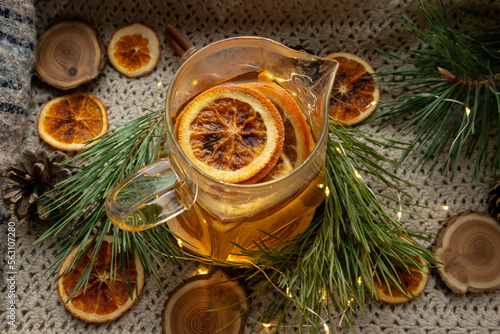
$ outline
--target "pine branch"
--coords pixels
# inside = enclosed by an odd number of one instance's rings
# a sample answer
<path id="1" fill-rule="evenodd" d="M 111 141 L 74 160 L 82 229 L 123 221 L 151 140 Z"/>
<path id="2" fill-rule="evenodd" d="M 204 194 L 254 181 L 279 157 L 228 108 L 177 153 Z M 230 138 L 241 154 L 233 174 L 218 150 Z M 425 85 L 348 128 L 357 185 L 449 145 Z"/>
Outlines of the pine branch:
<path id="1" fill-rule="evenodd" d="M 427 1 L 421 0 L 421 9 L 431 29 L 427 30 L 418 26 L 406 17 L 403 25 L 408 31 L 426 44 L 425 50 L 406 50 L 391 48 L 387 51 L 379 50 L 383 55 L 402 64 L 404 69 L 376 74 L 381 78 L 382 85 L 407 89 L 408 93 L 393 100 L 380 104 L 382 111 L 374 118 L 406 118 L 406 127 L 400 132 L 404 136 L 414 132 L 417 144 L 414 152 L 420 153 L 419 166 L 430 164 L 429 173 L 434 171 L 439 156 L 445 155 L 445 162 L 441 169 L 451 180 L 463 154 L 466 159 L 475 160 L 473 179 L 480 178 L 481 169 L 485 172 L 488 168 L 496 173 L 500 167 L 499 137 L 500 85 L 500 26 L 483 26 L 473 23 L 477 31 L 477 36 L 471 36 L 453 28 L 452 23 L 441 0 L 437 0 L 435 6 L 431 6 Z M 408 151 L 403 155 L 402 161 L 412 153 Z M 402 54 L 407 57 L 396 56 L 396 52 Z M 492 146 L 496 146 L 492 155 Z"/>
<path id="2" fill-rule="evenodd" d="M 155 160 L 164 139 L 164 121 L 162 112 L 150 111 L 145 115 L 136 119 L 97 139 L 94 145 L 62 163 L 66 165 L 76 164 L 80 171 L 69 178 L 57 184 L 52 198 L 45 197 L 41 199 L 46 202 L 50 210 L 57 213 L 54 217 L 52 226 L 35 242 L 37 243 L 50 237 L 59 236 L 58 240 L 51 245 L 58 247 L 56 259 L 49 269 L 54 274 L 65 258 L 74 247 L 78 246 L 77 254 L 72 260 L 68 268 L 79 262 L 92 247 L 99 248 L 105 235 L 112 233 L 115 247 L 125 250 L 137 251 L 147 274 L 152 273 L 158 278 L 154 269 L 154 262 L 160 263 L 160 257 L 155 254 L 154 249 L 174 259 L 179 255 L 179 250 L 172 242 L 170 231 L 163 226 L 139 233 L 133 233 L 121 230 L 111 224 L 105 213 L 104 202 L 107 195 L 115 185 L 129 175 Z M 73 293 L 77 292 L 87 284 L 91 268 L 96 254 L 93 254 Z M 127 265 L 119 258 L 117 262 L 112 264 L 112 268 Z M 85 248 L 85 241 L 89 238 L 93 239 Z"/>
<path id="3" fill-rule="evenodd" d="M 425 233 L 406 231 L 394 215 L 387 212 L 382 200 L 387 199 L 396 205 L 412 210 L 406 203 L 375 192 L 366 185 L 357 170 L 363 168 L 367 173 L 377 177 L 391 188 L 399 191 L 405 182 L 374 161 L 383 161 L 397 167 L 397 162 L 386 158 L 365 143 L 368 142 L 376 147 L 391 147 L 401 149 L 408 147 L 402 143 L 381 138 L 350 128 L 343 128 L 340 123 L 332 122 L 326 153 L 325 185 L 328 189 L 325 204 L 319 208 L 311 226 L 294 242 L 285 243 L 275 248 L 268 248 L 261 242 L 256 242 L 259 251 L 242 251 L 260 270 L 267 273 L 268 285 L 278 286 L 283 293 L 264 316 L 263 321 L 268 322 L 278 316 L 278 328 L 285 321 L 279 316 L 287 312 L 291 306 L 296 306 L 299 311 L 299 317 L 296 328 L 300 333 L 304 328 L 316 334 L 323 329 L 323 321 L 332 324 L 330 302 L 350 327 L 355 315 L 362 311 L 369 297 L 377 297 L 375 283 L 376 271 L 381 283 L 391 283 L 403 293 L 406 293 L 400 284 L 396 267 L 423 269 L 416 256 L 432 267 L 437 263 L 432 253 L 423 247 L 406 242 L 402 236 L 429 241 L 429 236 Z M 258 276 L 259 272 L 252 272 L 245 276 Z M 324 319 L 325 307 L 329 318 Z"/>
<path id="4" fill-rule="evenodd" d="M 414 255 L 424 258 L 427 263 L 435 264 L 434 256 L 426 249 L 402 241 L 401 236 L 408 233 L 394 216 L 387 212 L 379 200 L 379 196 L 366 186 L 355 169 L 356 164 L 363 165 L 365 161 L 346 154 L 337 152 L 336 147 L 341 145 L 346 148 L 345 141 L 356 142 L 354 131 L 331 126 L 330 130 L 333 136 L 328 145 L 326 168 L 326 183 L 330 190 L 330 194 L 326 199 L 324 213 L 322 217 L 322 224 L 314 241 L 304 258 L 298 265 L 298 269 L 302 274 L 297 282 L 300 293 L 300 302 L 320 314 L 323 306 L 318 300 L 318 291 L 326 292 L 327 300 L 332 302 L 340 314 L 344 313 L 346 322 L 350 325 L 352 316 L 361 311 L 371 291 L 377 291 L 374 284 L 374 275 L 376 268 L 380 270 L 382 279 L 393 283 L 404 293 L 398 282 L 397 274 L 391 262 L 414 266 L 420 270 L 421 266 L 412 259 Z M 379 159 L 377 154 L 369 154 L 367 160 Z M 398 182 L 397 178 L 384 170 L 393 182 Z M 400 204 L 399 200 L 393 199 L 394 203 Z M 398 188 L 396 184 L 392 184 L 393 188 Z"/>

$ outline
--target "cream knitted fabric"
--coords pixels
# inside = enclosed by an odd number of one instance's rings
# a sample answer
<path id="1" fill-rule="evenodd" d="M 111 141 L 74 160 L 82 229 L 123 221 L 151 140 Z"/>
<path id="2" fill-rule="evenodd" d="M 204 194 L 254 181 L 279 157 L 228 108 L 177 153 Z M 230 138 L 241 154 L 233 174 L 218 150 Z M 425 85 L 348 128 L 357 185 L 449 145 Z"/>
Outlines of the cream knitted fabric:
<path id="1" fill-rule="evenodd" d="M 201 47 L 211 42 L 232 36 L 255 35 L 271 38 L 290 46 L 300 45 L 320 56 L 340 50 L 361 55 L 379 71 L 395 68 L 372 48 L 388 45 L 417 48 L 418 44 L 401 26 L 402 14 L 420 22 L 424 21 L 418 10 L 418 2 L 411 0 L 391 1 L 361 0 L 296 0 L 288 1 L 232 0 L 220 1 L 198 0 L 177 1 L 169 0 L 116 0 L 104 1 L 90 0 L 62 1 L 38 1 L 36 8 L 38 33 L 43 32 L 49 24 L 58 20 L 77 17 L 85 19 L 95 26 L 107 44 L 114 30 L 126 24 L 140 22 L 150 26 L 161 38 L 163 55 L 155 71 L 144 78 L 128 79 L 114 70 L 108 63 L 102 76 L 89 86 L 80 88 L 97 96 L 108 109 L 110 129 L 145 113 L 143 107 L 161 108 L 166 91 L 161 91 L 157 103 L 153 106 L 158 81 L 168 84 L 181 61 L 166 44 L 161 36 L 166 23 L 171 23 L 178 27 L 195 45 Z M 151 276 L 147 281 L 143 294 L 132 309 L 116 321 L 99 325 L 86 323 L 73 317 L 66 311 L 57 294 L 55 277 L 41 277 L 54 260 L 56 250 L 49 248 L 50 240 L 35 246 L 31 245 L 46 228 L 27 224 L 17 224 L 17 316 L 15 329 L 5 324 L 2 328 L 11 333 L 159 333 L 164 302 L 175 286 L 190 277 L 197 267 L 193 264 L 181 267 L 165 261 L 161 284 L 167 293 L 163 294 L 158 283 Z M 400 306 L 391 306 L 370 302 L 364 313 L 356 318 L 354 331 L 362 333 L 500 333 L 500 292 L 459 295 L 452 294 L 434 273 L 423 295 L 411 302 Z M 397 170 L 397 174 L 416 184 L 418 188 L 407 189 L 417 204 L 429 207 L 421 210 L 423 218 L 402 216 L 407 228 L 435 232 L 449 216 L 468 210 L 486 211 L 484 200 L 492 180 L 489 174 L 478 182 L 470 183 L 472 162 L 462 164 L 452 182 L 436 173 L 431 176 L 415 168 L 418 155 Z M 45 146 L 36 133 L 36 120 L 42 104 L 64 93 L 34 79 L 27 126 L 24 137 L 24 147 L 32 149 Z M 499 18 L 498 2 L 486 0 L 446 2 L 455 16 L 463 5 L 466 10 L 477 10 Z M 272 291 L 267 297 L 259 300 L 251 311 L 244 333 L 271 333 L 253 321 L 272 297 Z M 362 129 L 391 137 L 401 124 L 376 124 L 362 125 Z M 349 332 L 337 327 L 339 316 L 333 315 L 337 322 L 330 324 L 332 331 Z M 387 99 L 395 96 L 398 92 L 386 91 L 382 95 Z M 0 318 L 5 319 L 5 304 L 0 309 Z M 387 150 L 386 155 L 397 157 L 399 153 Z M 371 184 L 376 188 L 394 195 L 379 185 Z M 441 209 L 443 203 L 450 207 L 449 212 Z M 294 322 L 290 317 L 288 325 L 293 326 Z"/>

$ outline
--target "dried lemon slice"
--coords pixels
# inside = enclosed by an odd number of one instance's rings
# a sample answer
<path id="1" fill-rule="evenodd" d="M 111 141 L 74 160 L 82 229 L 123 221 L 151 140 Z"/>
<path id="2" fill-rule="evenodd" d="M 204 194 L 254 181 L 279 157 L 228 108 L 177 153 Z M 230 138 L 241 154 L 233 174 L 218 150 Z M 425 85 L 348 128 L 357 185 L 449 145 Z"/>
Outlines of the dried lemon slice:
<path id="1" fill-rule="evenodd" d="M 159 61 L 161 54 L 160 42 L 155 32 L 151 29 L 143 24 L 136 23 L 117 30 L 111 37 L 108 47 L 108 57 L 112 65 L 117 71 L 130 78 L 134 78 L 143 76 L 149 73 L 155 68 Z"/>
<path id="2" fill-rule="evenodd" d="M 284 136 L 284 126 L 280 115 L 275 106 L 263 95 L 257 91 L 241 85 L 221 85 L 206 91 L 194 98 L 185 108 L 176 121 L 176 131 L 179 144 L 189 159 L 204 172 L 218 180 L 230 183 L 255 183 L 263 177 L 275 166 L 283 148 Z"/>
<path id="3" fill-rule="evenodd" d="M 93 96 L 85 93 L 72 94 L 74 95 L 63 96 L 52 100 L 45 105 L 39 115 L 37 127 L 39 135 L 46 143 L 60 150 L 71 151 L 81 151 L 86 147 L 85 142 L 92 140 L 106 133 L 108 126 L 108 121 L 106 109 L 100 100 Z"/>
<path id="4" fill-rule="evenodd" d="M 349 125 L 354 125 L 360 123 L 371 115 L 375 110 L 379 101 L 380 95 L 380 89 L 378 85 L 378 79 L 370 76 L 374 71 L 372 67 L 365 61 L 361 58 L 353 54 L 343 52 L 331 53 L 325 57 L 336 60 L 339 64 L 331 95 L 329 106 L 329 115 L 333 118 Z"/>
<path id="5" fill-rule="evenodd" d="M 305 117 L 296 101 L 293 98 L 286 90 L 275 84 L 268 84 L 257 82 L 244 83 L 244 85 L 257 90 L 268 98 L 274 104 L 281 116 L 284 124 L 285 135 L 284 142 L 284 147 L 276 165 L 260 182 L 264 182 L 276 179 L 285 175 L 292 171 L 295 167 L 301 164 L 308 156 L 314 144 L 308 124 Z"/>

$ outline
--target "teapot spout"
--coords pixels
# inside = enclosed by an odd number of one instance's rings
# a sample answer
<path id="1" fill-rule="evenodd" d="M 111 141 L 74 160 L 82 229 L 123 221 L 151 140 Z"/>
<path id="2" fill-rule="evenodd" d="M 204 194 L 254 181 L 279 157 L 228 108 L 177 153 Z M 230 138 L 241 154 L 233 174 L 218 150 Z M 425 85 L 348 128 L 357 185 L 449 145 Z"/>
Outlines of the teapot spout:
<path id="1" fill-rule="evenodd" d="M 289 91 L 297 101 L 308 120 L 314 134 L 318 135 L 323 132 L 323 128 L 328 120 L 328 107 L 333 84 L 338 67 L 338 62 L 332 59 L 325 58 L 312 55 L 305 52 L 294 50 L 278 43 L 274 42 L 272 48 L 263 49 L 262 73 L 258 76 L 260 80 L 273 81 Z"/>

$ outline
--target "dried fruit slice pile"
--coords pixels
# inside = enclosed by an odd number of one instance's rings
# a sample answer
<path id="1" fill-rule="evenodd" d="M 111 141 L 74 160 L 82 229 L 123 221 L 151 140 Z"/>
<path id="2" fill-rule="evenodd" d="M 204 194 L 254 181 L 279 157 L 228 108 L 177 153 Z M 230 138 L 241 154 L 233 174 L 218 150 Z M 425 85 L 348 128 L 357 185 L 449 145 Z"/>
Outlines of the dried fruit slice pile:
<path id="1" fill-rule="evenodd" d="M 245 85 L 258 91 L 267 97 L 273 104 L 279 112 L 283 122 L 284 128 L 284 144 L 282 152 L 274 168 L 263 178 L 258 182 L 264 182 L 274 180 L 287 174 L 304 161 L 310 153 L 314 144 L 307 121 L 298 104 L 286 90 L 274 84 L 267 84 L 255 82 L 245 84 Z"/>
<path id="2" fill-rule="evenodd" d="M 282 150 L 284 139 L 284 129 L 280 114 L 272 103 L 262 94 L 252 89 L 239 85 L 221 85 L 208 90 L 199 95 L 188 104 L 176 122 L 177 136 L 179 144 L 189 159 L 204 172 L 218 180 L 233 183 L 254 183 L 266 175 L 276 164 Z"/>
<path id="3" fill-rule="evenodd" d="M 306 159 L 312 149 L 314 142 L 306 119 L 297 103 L 286 90 L 276 85 L 255 82 L 217 86 L 202 93 L 193 99 L 182 111 L 176 121 L 175 131 L 179 144 L 189 159 L 204 172 L 218 180 L 230 183 L 249 184 L 274 180 L 287 174 Z"/>

